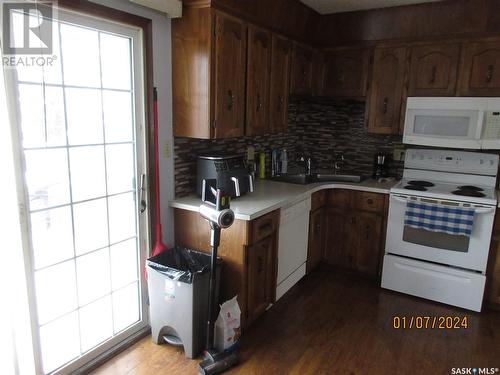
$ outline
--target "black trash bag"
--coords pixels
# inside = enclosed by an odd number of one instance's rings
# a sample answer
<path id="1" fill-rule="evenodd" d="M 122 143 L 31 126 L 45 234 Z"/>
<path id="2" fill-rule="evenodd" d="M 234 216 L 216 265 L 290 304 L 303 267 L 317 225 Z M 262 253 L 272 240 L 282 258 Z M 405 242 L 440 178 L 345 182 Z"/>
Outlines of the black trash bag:
<path id="1" fill-rule="evenodd" d="M 165 251 L 147 260 L 147 266 L 163 274 L 173 280 L 191 284 L 192 283 L 194 274 L 199 274 L 211 271 L 210 270 L 211 264 L 211 258 L 210 254 L 206 254 L 179 246 L 173 248 Z"/>

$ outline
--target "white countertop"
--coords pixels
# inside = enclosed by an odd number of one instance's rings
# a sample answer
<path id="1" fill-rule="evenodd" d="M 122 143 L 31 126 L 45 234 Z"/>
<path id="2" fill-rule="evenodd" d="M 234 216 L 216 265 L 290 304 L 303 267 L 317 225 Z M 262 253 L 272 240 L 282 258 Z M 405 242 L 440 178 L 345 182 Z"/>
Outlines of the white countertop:
<path id="1" fill-rule="evenodd" d="M 379 193 L 388 194 L 391 187 L 395 185 L 398 181 L 382 182 L 378 182 L 372 179 L 368 179 L 359 183 L 332 182 L 326 183 L 317 183 L 305 185 L 301 185 L 267 180 L 260 180 L 256 181 L 253 192 L 238 198 L 234 198 L 231 202 L 231 208 L 235 214 L 235 218 L 241 220 L 252 220 L 276 209 L 285 207 L 308 197 L 314 192 L 325 189 L 346 189 Z M 176 199 L 170 202 L 171 207 L 183 209 L 197 212 L 201 203 L 201 199 L 193 194 L 188 196 Z"/>

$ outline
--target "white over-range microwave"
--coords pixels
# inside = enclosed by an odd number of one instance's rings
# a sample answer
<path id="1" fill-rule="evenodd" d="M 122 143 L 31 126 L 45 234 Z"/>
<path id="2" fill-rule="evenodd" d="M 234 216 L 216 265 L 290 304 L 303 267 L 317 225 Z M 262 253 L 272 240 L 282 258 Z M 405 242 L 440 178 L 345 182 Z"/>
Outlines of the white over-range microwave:
<path id="1" fill-rule="evenodd" d="M 500 149 L 500 98 L 445 97 L 408 97 L 404 128 L 403 142 L 412 145 L 422 145 L 440 147 L 472 149 Z"/>

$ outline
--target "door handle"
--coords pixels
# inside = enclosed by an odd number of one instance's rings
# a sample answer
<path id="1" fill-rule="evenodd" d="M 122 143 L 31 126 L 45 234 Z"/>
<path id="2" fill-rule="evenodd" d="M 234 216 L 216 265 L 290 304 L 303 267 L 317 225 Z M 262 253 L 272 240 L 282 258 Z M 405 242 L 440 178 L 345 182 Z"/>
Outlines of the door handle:
<path id="1" fill-rule="evenodd" d="M 232 92 L 232 90 L 228 90 L 228 95 L 227 100 L 228 98 L 228 102 L 227 106 L 229 111 L 231 111 L 233 108 L 234 101 L 235 97 Z"/>
<path id="2" fill-rule="evenodd" d="M 389 98 L 385 97 L 383 103 L 383 114 L 386 114 L 388 110 L 388 99 Z"/>
<path id="3" fill-rule="evenodd" d="M 486 82 L 489 83 L 491 82 L 493 77 L 494 71 L 494 67 L 491 63 L 490 65 L 488 65 L 486 78 Z"/>
<path id="4" fill-rule="evenodd" d="M 432 69 L 430 81 L 429 81 L 431 84 L 435 83 L 436 79 L 436 73 L 437 69 L 436 66 L 432 66 Z"/>
<path id="5" fill-rule="evenodd" d="M 258 274 L 262 273 L 263 269 L 263 265 L 264 263 L 262 258 L 260 257 L 258 257 L 257 261 L 258 265 L 257 268 L 257 272 Z"/>
<path id="6" fill-rule="evenodd" d="M 145 198 L 145 174 L 143 174 L 141 175 L 140 194 L 140 212 L 141 214 L 145 212 L 147 208 L 147 204 Z"/>

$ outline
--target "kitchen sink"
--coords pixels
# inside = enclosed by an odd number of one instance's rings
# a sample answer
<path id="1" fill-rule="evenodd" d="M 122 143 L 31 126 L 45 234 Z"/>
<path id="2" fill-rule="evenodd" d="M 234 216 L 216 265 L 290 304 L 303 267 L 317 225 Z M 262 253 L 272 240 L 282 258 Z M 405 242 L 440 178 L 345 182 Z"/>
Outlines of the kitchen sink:
<path id="1" fill-rule="evenodd" d="M 318 182 L 353 182 L 357 183 L 361 182 L 362 178 L 363 177 L 359 175 L 337 174 L 317 174 L 315 175 L 317 183 Z"/>
<path id="2" fill-rule="evenodd" d="M 272 178 L 272 179 L 276 181 L 292 183 L 297 184 L 307 184 L 311 183 L 316 182 L 316 175 L 312 174 L 306 174 L 303 173 L 299 174 L 289 174 L 277 176 Z"/>
<path id="3" fill-rule="evenodd" d="M 356 183 L 361 182 L 362 178 L 360 175 L 336 174 L 319 173 L 309 174 L 299 173 L 301 174 L 288 174 L 274 177 L 273 180 L 283 182 L 298 184 L 307 184 L 317 182 L 352 182 Z"/>

